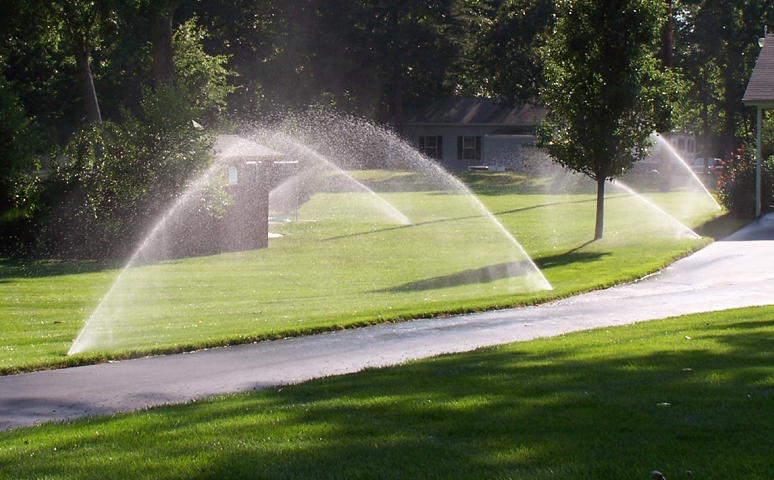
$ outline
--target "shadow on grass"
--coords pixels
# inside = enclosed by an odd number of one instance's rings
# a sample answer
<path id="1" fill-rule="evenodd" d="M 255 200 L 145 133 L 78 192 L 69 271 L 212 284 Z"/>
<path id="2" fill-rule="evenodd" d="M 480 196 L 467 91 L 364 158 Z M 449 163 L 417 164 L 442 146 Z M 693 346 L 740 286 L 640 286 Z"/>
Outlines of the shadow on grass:
<path id="1" fill-rule="evenodd" d="M 728 213 L 716 217 L 693 229 L 698 235 L 711 238 L 714 240 L 720 240 L 728 236 L 749 224 L 751 219 L 738 218 L 733 213 Z"/>
<path id="2" fill-rule="evenodd" d="M 120 268 L 120 262 L 113 260 L 76 260 L 0 258 L 0 282 L 16 278 L 38 278 L 87 273 L 91 273 L 116 268 Z"/>
<path id="3" fill-rule="evenodd" d="M 570 200 L 558 202 L 549 202 L 540 204 L 511 210 L 501 211 L 492 214 L 497 216 L 518 213 L 526 211 L 535 210 L 564 205 L 595 203 L 597 199 L 591 198 L 593 199 L 577 200 Z M 607 196 L 606 199 L 611 199 L 625 196 L 627 195 L 617 195 L 613 196 Z"/>
<path id="4" fill-rule="evenodd" d="M 459 184 L 450 183 L 446 178 L 453 178 L 461 183 L 468 190 L 477 194 L 496 195 L 531 194 L 545 194 L 549 188 L 544 180 L 515 172 L 480 173 L 460 172 L 431 173 L 427 172 L 416 172 L 380 178 L 357 178 L 360 183 L 377 193 L 432 191 L 440 193 L 452 193 L 459 192 Z M 439 179 L 444 180 L 439 183 L 448 186 L 449 190 L 438 192 Z"/>
<path id="5" fill-rule="evenodd" d="M 535 266 L 539 269 L 544 269 L 563 266 L 575 263 L 596 261 L 610 253 L 600 252 L 579 252 L 581 248 L 594 242 L 587 242 L 565 253 L 546 257 L 535 260 L 534 264 L 528 260 L 504 263 L 473 269 L 466 270 L 453 274 L 425 279 L 408 283 L 387 289 L 378 290 L 371 293 L 389 293 L 423 291 L 477 284 L 484 284 L 507 278 L 524 276 L 535 272 Z"/>
<path id="6" fill-rule="evenodd" d="M 531 262 L 525 261 L 503 263 L 474 269 L 470 269 L 450 275 L 435 277 L 407 283 L 386 289 L 378 290 L 371 293 L 389 293 L 423 291 L 477 284 L 484 284 L 507 278 L 524 276 L 535 271 Z"/>
<path id="7" fill-rule="evenodd" d="M 512 214 L 527 211 L 563 205 L 589 203 L 596 202 L 595 198 L 586 200 L 571 200 L 559 202 L 549 202 L 516 209 L 494 212 L 487 211 L 479 215 L 473 215 L 438 219 L 406 225 L 397 225 L 384 228 L 370 230 L 366 231 L 334 236 L 322 240 L 325 241 L 333 241 L 348 238 L 371 235 L 379 233 L 419 226 L 423 226 L 446 223 L 451 223 L 474 219 L 484 218 L 490 215 L 495 218 L 499 216 Z M 615 195 L 607 198 L 625 197 L 630 195 Z"/>
<path id="8" fill-rule="evenodd" d="M 659 469 L 670 478 L 758 478 L 761 472 L 772 471 L 774 459 L 770 454 L 770 432 L 774 425 L 774 390 L 771 385 L 772 365 L 757 352 L 772 350 L 760 328 L 716 339 L 732 349 L 716 353 L 685 341 L 685 347 L 659 346 L 661 341 L 669 342 L 670 333 L 647 329 L 644 340 L 634 336 L 623 340 L 650 344 L 647 348 L 619 349 L 613 354 L 590 355 L 585 347 L 565 341 L 544 351 L 517 345 L 445 357 L 393 369 L 314 382 L 297 388 L 273 392 L 255 402 L 254 409 L 270 408 L 284 416 L 277 422 L 266 419 L 257 428 L 248 414 L 229 434 L 254 442 L 270 437 L 269 445 L 225 454 L 201 479 L 217 478 L 235 471 L 259 478 L 525 478 L 529 479 L 646 478 L 650 470 Z M 294 441 L 300 434 L 308 439 L 295 444 L 301 448 L 276 451 L 283 440 Z M 247 452 L 252 457 L 248 463 L 242 459 Z M 690 332 L 697 339 L 703 332 Z"/>
<path id="9" fill-rule="evenodd" d="M 438 183 L 433 177 L 421 172 L 413 172 L 393 177 L 378 179 L 371 178 L 358 180 L 364 185 L 376 193 L 420 192 L 429 192 L 438 190 Z"/>
<path id="10" fill-rule="evenodd" d="M 574 263 L 591 262 L 596 261 L 603 257 L 611 255 L 607 252 L 581 252 L 580 250 L 584 247 L 594 243 L 593 240 L 584 243 L 564 253 L 535 259 L 535 263 L 541 270 L 556 267 L 566 266 Z"/>
<path id="11" fill-rule="evenodd" d="M 545 177 L 538 177 L 512 172 L 483 173 L 465 172 L 456 172 L 455 176 L 465 184 L 469 189 L 477 194 L 493 196 L 518 194 L 529 195 L 562 194 L 587 194 L 595 192 L 595 184 L 591 181 L 584 182 L 570 181 L 556 181 L 557 178 L 561 179 L 566 177 L 573 178 L 575 174 L 569 174 L 569 170 L 555 175 L 549 175 Z M 576 178 L 587 179 L 580 176 Z"/>
<path id="12" fill-rule="evenodd" d="M 0 457 L 6 474 L 20 478 L 43 478 L 61 473 L 69 456 L 77 463 L 79 478 L 131 478 L 252 479 L 328 478 L 423 479 L 517 478 L 522 479 L 646 479 L 650 470 L 659 469 L 670 479 L 759 479 L 774 470 L 770 433 L 774 427 L 774 366 L 761 352 L 771 353 L 771 321 L 742 326 L 747 320 L 718 329 L 711 324 L 724 320 L 718 313 L 704 321 L 656 322 L 617 329 L 625 333 L 611 336 L 604 330 L 441 357 L 390 368 L 319 380 L 230 398 L 149 410 L 134 424 L 130 418 L 99 418 L 62 428 L 68 432 L 52 442 L 36 434 L 42 429 L 8 432 Z"/>

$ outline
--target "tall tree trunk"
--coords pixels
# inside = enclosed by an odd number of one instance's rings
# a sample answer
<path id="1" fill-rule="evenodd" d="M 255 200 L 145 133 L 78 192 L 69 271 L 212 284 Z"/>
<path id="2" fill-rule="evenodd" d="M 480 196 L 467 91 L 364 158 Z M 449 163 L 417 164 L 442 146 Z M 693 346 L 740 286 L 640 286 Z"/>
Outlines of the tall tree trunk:
<path id="1" fill-rule="evenodd" d="M 722 156 L 727 159 L 736 146 L 736 130 L 737 124 L 736 117 L 741 101 L 743 95 L 743 91 L 740 92 L 736 70 L 731 68 L 725 68 L 722 73 L 724 89 L 723 94 L 723 103 L 722 105 L 724 117 L 723 127 L 721 140 Z M 742 62 L 742 54 L 735 51 L 728 52 L 728 65 L 740 65 Z"/>
<path id="2" fill-rule="evenodd" d="M 707 91 L 702 91 L 701 113 L 702 131 L 702 138 L 703 144 L 701 149 L 702 157 L 705 158 L 710 158 L 715 156 L 710 141 L 709 108 L 709 101 Z"/>
<path id="3" fill-rule="evenodd" d="M 169 2 L 152 9 L 151 14 L 151 36 L 153 63 L 154 84 L 158 88 L 173 77 L 174 71 L 172 40 L 173 35 L 172 20 L 178 2 Z"/>
<path id="4" fill-rule="evenodd" d="M 597 175 L 597 188 L 596 211 L 596 218 L 594 240 L 600 240 L 603 236 L 604 212 L 604 204 L 605 186 L 606 178 L 602 175 Z"/>
<path id="5" fill-rule="evenodd" d="M 395 85 L 393 94 L 394 112 L 394 116 L 395 122 L 394 127 L 397 134 L 403 136 L 403 120 L 404 122 L 403 113 L 403 101 L 404 103 L 403 95 L 402 76 L 400 71 L 395 76 Z"/>
<path id="6" fill-rule="evenodd" d="M 403 46 L 401 41 L 394 42 L 394 52 L 393 50 L 394 60 L 392 74 L 392 92 L 393 112 L 395 121 L 394 126 L 396 132 L 399 136 L 403 136 L 404 120 L 403 116 L 404 88 L 404 75 Z M 389 21 L 391 32 L 400 32 L 399 23 L 400 13 L 405 11 L 405 2 L 397 1 L 393 3 Z"/>
<path id="7" fill-rule="evenodd" d="M 102 122 L 101 113 L 91 70 L 90 63 L 90 49 L 85 38 L 81 37 L 76 40 L 74 47 L 77 70 L 80 78 L 80 84 L 87 120 L 90 123 Z"/>
<path id="8" fill-rule="evenodd" d="M 721 143 L 723 149 L 722 154 L 724 158 L 728 158 L 730 154 L 734 151 L 736 144 L 736 126 L 737 100 L 743 96 L 739 94 L 738 98 L 733 97 L 735 91 L 733 87 L 727 85 L 723 106 L 724 110 L 724 119 Z M 727 84 L 732 81 L 728 78 Z"/>
<path id="9" fill-rule="evenodd" d="M 663 66 L 667 69 L 671 70 L 674 69 L 673 50 L 674 13 L 673 12 L 673 0 L 665 0 L 667 5 L 668 15 L 667 20 L 662 28 L 662 56 Z"/>

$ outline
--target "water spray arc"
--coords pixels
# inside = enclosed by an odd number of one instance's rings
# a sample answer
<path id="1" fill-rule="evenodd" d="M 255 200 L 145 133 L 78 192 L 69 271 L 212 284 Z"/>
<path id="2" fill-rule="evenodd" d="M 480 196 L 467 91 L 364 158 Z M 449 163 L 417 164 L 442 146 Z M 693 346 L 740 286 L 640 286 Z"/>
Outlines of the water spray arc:
<path id="1" fill-rule="evenodd" d="M 281 149 L 283 144 L 285 147 L 286 155 L 293 156 L 300 155 L 322 166 L 323 172 L 328 171 L 341 176 L 347 184 L 355 190 L 366 194 L 374 203 L 378 209 L 383 211 L 387 216 L 400 225 L 412 225 L 412 221 L 398 209 L 383 197 L 356 179 L 350 174 L 310 146 L 286 134 L 275 132 L 265 133 L 256 136 Z M 307 175 L 320 174 L 320 171 L 309 169 Z M 281 186 L 272 190 L 270 194 L 276 192 Z"/>
<path id="2" fill-rule="evenodd" d="M 674 229 L 676 231 L 679 238 L 690 238 L 697 239 L 701 237 L 681 222 L 671 215 L 643 196 L 639 194 L 633 189 L 621 181 L 619 180 L 614 180 L 613 185 L 624 190 L 628 194 L 633 196 L 653 211 L 666 220 Z"/>
<path id="3" fill-rule="evenodd" d="M 69 350 L 68 356 L 88 350 L 100 341 L 112 341 L 114 334 L 110 317 L 112 307 L 111 302 L 115 297 L 115 290 L 121 286 L 128 271 L 132 268 L 146 260 L 145 256 L 152 247 L 154 242 L 159 240 L 160 235 L 166 225 L 186 204 L 192 198 L 201 192 L 215 172 L 219 169 L 220 165 L 214 164 L 197 179 L 187 189 L 161 217 L 153 226 L 150 231 L 135 250 L 95 309 L 89 316 Z"/>
<path id="4" fill-rule="evenodd" d="M 677 162 L 692 178 L 712 202 L 715 206 L 717 210 L 722 210 L 722 208 L 715 199 L 713 195 L 709 191 L 701 180 L 691 168 L 685 160 L 675 149 L 667 139 L 656 133 L 652 136 L 657 143 L 664 147 Z"/>
<path id="5" fill-rule="evenodd" d="M 188 188 L 154 225 L 98 304 L 71 347 L 69 354 L 108 349 L 148 349 L 160 344 L 187 345 L 202 339 L 196 336 L 208 323 L 225 324 L 234 316 L 255 315 L 281 318 L 294 308 L 309 302 L 309 311 L 327 315 L 351 313 L 346 288 L 361 289 L 374 307 L 385 311 L 404 302 L 424 302 L 429 297 L 489 296 L 494 288 L 501 296 L 551 288 L 550 284 L 512 233 L 457 179 L 390 132 L 372 124 L 346 117 L 314 115 L 307 123 L 290 131 L 279 127 L 258 129 L 241 137 L 255 144 L 266 145 L 299 171 L 279 177 L 269 174 L 266 181 L 268 211 L 260 216 L 268 223 L 272 200 L 280 198 L 283 187 L 296 196 L 294 208 L 301 220 L 272 225 L 287 236 L 275 239 L 268 249 L 222 254 L 215 250 L 169 262 L 156 250 L 177 241 L 176 235 L 195 236 L 208 231 L 185 223 L 184 213 L 203 197 L 208 185 L 229 179 L 222 161 L 217 162 Z M 214 284 L 214 277 L 231 279 L 227 290 L 208 289 L 199 294 L 195 284 Z M 295 285 L 311 285 L 315 295 L 294 296 Z M 160 338 L 150 338 L 142 332 L 146 327 L 158 333 L 158 325 L 166 325 Z M 317 291 L 319 284 L 335 285 L 335 291 Z M 283 267 L 284 260 L 294 267 L 290 276 Z M 433 282 L 434 278 L 453 278 L 453 282 Z M 241 157 L 238 151 L 220 155 Z M 222 243 L 220 252 L 233 252 Z M 298 272 L 299 265 L 306 265 L 307 272 Z M 384 228 L 385 222 L 401 228 Z M 288 322 L 307 322 L 306 317 Z M 373 242 L 385 242 L 376 249 Z"/>

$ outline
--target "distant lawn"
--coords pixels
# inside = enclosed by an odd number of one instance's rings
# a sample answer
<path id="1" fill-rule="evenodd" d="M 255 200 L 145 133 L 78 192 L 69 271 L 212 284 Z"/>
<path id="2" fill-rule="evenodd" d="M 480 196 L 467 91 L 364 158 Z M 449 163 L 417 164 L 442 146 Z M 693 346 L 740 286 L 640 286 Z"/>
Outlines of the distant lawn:
<path id="1" fill-rule="evenodd" d="M 647 194 L 656 209 L 624 191 L 611 188 L 607 201 L 605 239 L 592 243 L 594 196 L 580 187 L 560 193 L 544 193 L 539 180 L 514 174 L 463 175 L 476 197 L 457 192 L 436 192 L 389 172 L 358 172 L 362 180 L 412 220 L 412 226 L 395 223 L 372 196 L 355 192 L 319 192 L 301 207 L 298 221 L 273 225 L 271 230 L 285 236 L 271 240 L 269 249 L 169 261 L 127 270 L 99 312 L 110 321 L 94 351 L 68 357 L 66 353 L 81 328 L 119 275 L 119 270 L 94 262 L 77 262 L 0 260 L 0 374 L 156 353 L 164 353 L 310 333 L 388 321 L 531 304 L 636 279 L 657 270 L 707 243 L 709 239 L 679 238 L 686 231 L 662 212 L 669 212 L 690 228 L 702 227 L 720 212 L 707 207 L 701 194 L 681 192 Z M 728 218 L 712 222 L 714 235 L 729 233 L 739 226 Z M 524 250 L 533 260 L 554 290 L 534 289 L 541 281 Z M 514 244 L 503 231 L 513 236 L 521 246 Z M 478 200 L 494 215 L 490 219 Z M 389 189 L 399 182 L 403 189 Z"/>
<path id="2" fill-rule="evenodd" d="M 412 362 L 405 365 L 169 407 L 155 408 L 138 413 L 0 432 L 0 472 L 6 478 L 87 479 L 322 479 L 341 478 L 398 479 L 647 479 L 650 471 L 658 468 L 670 480 L 688 479 L 747 480 L 770 478 L 773 471 L 772 436 L 774 429 L 774 306 L 687 316 L 572 334 Z"/>

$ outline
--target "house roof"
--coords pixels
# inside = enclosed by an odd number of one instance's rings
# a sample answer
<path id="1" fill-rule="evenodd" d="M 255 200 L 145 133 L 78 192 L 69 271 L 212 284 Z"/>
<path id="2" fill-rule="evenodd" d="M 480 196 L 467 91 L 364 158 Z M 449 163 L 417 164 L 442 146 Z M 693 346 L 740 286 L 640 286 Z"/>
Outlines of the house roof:
<path id="1" fill-rule="evenodd" d="M 745 105 L 752 106 L 758 106 L 768 108 L 774 108 L 774 33 L 766 36 L 764 45 L 761 49 L 742 100 Z"/>
<path id="2" fill-rule="evenodd" d="M 500 99 L 473 97 L 463 97 L 461 98 L 443 98 L 420 101 L 404 108 L 404 125 L 447 125 L 451 124 L 464 125 L 514 126 L 534 126 L 540 123 L 546 115 L 546 110 L 526 105 L 514 105 Z"/>
<path id="3" fill-rule="evenodd" d="M 281 158 L 281 154 L 269 148 L 236 135 L 224 135 L 218 136 L 212 150 L 215 156 L 222 162 L 226 162 L 251 159 L 272 159 Z"/>

